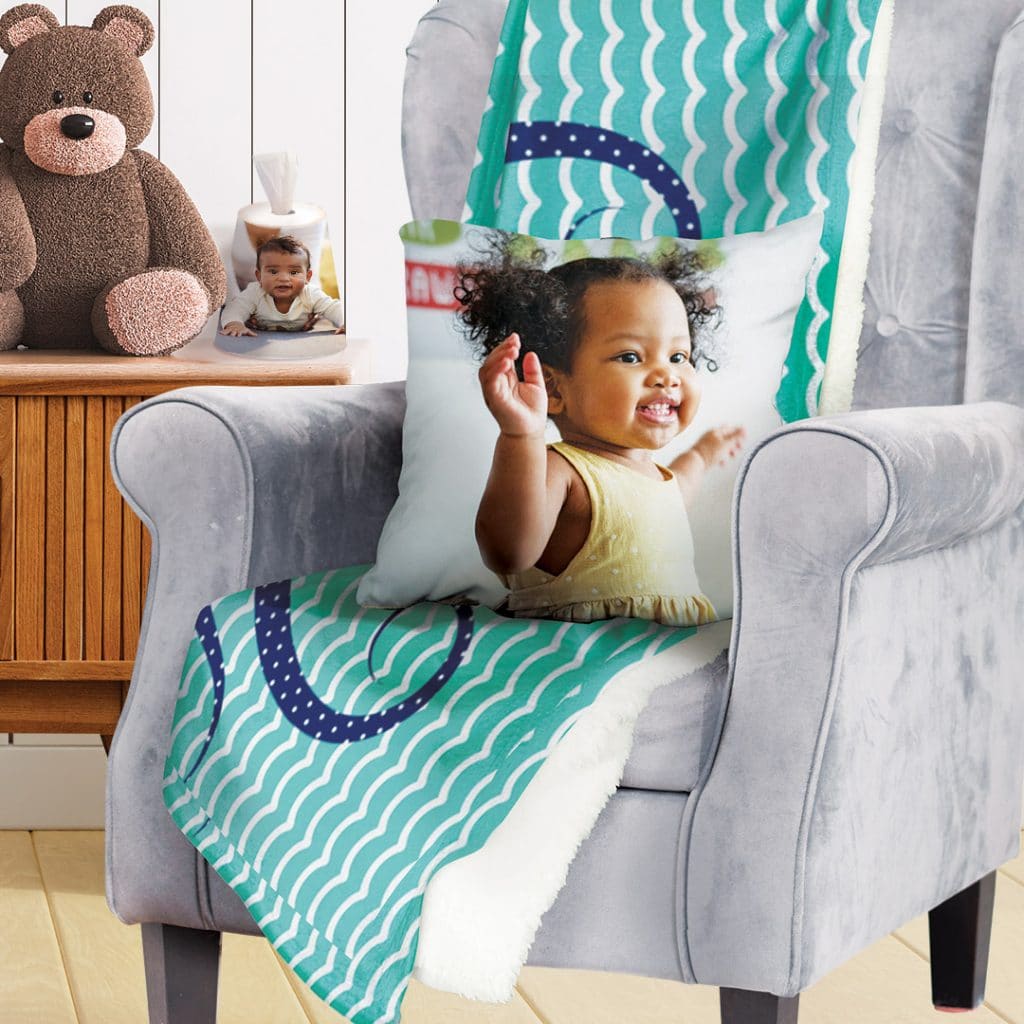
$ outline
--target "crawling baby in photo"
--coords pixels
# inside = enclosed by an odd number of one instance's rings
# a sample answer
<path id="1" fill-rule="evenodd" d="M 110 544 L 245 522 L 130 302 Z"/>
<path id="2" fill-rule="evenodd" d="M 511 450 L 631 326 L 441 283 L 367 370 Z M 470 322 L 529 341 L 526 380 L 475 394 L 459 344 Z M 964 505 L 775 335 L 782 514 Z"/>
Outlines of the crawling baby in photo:
<path id="1" fill-rule="evenodd" d="M 342 303 L 309 283 L 312 277 L 311 258 L 307 247 L 293 236 L 278 236 L 267 241 L 257 249 L 256 280 L 225 305 L 221 317 L 221 333 L 230 336 L 256 336 L 256 331 L 312 331 L 320 319 L 325 319 L 335 326 L 334 334 L 345 334 Z"/>

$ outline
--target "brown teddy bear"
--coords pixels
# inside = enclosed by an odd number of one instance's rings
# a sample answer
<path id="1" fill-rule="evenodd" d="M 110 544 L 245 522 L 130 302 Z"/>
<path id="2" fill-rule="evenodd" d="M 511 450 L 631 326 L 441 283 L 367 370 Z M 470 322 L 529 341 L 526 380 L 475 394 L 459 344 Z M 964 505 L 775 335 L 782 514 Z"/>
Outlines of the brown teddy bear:
<path id="1" fill-rule="evenodd" d="M 108 6 L 97 15 L 91 27 L 61 26 L 49 9 L 37 4 L 21 4 L 0 17 L 0 47 L 10 55 L 0 71 L 0 315 L 0 351 L 21 344 L 38 349 L 102 348 L 117 354 L 154 355 L 176 350 L 198 334 L 209 315 L 224 302 L 226 276 L 213 240 L 181 184 L 156 158 L 135 148 L 148 133 L 153 117 L 152 95 L 140 57 L 153 44 L 154 28 L 145 14 L 129 6 Z"/>

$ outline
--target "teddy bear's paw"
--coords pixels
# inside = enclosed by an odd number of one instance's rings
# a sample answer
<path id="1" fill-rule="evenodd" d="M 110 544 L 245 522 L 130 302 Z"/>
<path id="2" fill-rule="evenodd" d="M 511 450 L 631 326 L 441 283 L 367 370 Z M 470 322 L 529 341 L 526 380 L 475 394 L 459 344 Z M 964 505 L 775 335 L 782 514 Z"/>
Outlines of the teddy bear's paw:
<path id="1" fill-rule="evenodd" d="M 175 350 L 197 335 L 208 318 L 208 298 L 205 290 L 197 278 L 186 271 L 167 269 L 151 270 L 129 278 L 112 287 L 102 302 L 110 334 L 120 350 L 130 355 L 153 355 Z"/>
<path id="2" fill-rule="evenodd" d="M 21 341 L 24 327 L 24 310 L 16 292 L 12 291 L 0 292 L 0 351 L 12 349 Z"/>

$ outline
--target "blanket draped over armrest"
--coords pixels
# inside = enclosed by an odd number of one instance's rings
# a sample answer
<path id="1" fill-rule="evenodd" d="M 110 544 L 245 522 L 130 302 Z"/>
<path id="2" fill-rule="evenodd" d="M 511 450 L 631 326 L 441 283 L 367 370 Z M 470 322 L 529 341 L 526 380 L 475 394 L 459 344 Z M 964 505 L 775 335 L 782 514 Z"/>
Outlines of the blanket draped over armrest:
<path id="1" fill-rule="evenodd" d="M 164 799 L 175 822 L 243 901 L 284 959 L 320 996 L 356 1024 L 398 1020 L 401 999 L 412 973 L 471 997 L 507 1000 L 541 917 L 561 887 L 573 855 L 621 777 L 635 720 L 652 688 L 710 662 L 728 642 L 728 622 L 689 630 L 622 618 L 587 624 L 506 618 L 481 606 L 424 603 L 397 611 L 359 607 L 354 594 L 365 567 L 355 567 L 262 586 L 222 598 L 201 610 L 185 662 L 165 772 Z M 424 890 L 441 868 L 483 848 L 516 805 L 522 851 L 529 851 L 528 884 L 504 910 L 512 920 L 474 920 L 480 904 L 450 876 L 436 910 L 431 950 L 417 950 Z M 539 812 L 553 785 L 565 816 L 556 824 Z M 490 859 L 490 888 L 502 889 L 506 868 L 498 854 Z M 533 827 L 526 823 L 532 798 L 539 814 Z M 466 956 L 484 935 L 480 956 Z"/>

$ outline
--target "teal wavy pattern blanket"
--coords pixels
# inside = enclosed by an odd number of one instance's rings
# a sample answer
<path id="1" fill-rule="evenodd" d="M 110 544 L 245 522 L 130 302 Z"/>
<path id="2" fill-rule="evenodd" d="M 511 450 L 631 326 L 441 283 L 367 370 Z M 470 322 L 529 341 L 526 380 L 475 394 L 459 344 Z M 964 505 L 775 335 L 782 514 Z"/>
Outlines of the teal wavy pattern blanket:
<path id="1" fill-rule="evenodd" d="M 542 765 L 608 687 L 644 668 L 631 713 L 637 713 L 658 674 L 654 668 L 697 639 L 700 632 L 626 618 L 586 624 L 506 618 L 480 606 L 423 603 L 398 611 L 359 607 L 354 592 L 366 567 L 354 567 L 269 584 L 218 599 L 200 612 L 182 673 L 165 772 L 164 800 L 175 822 L 242 900 L 286 962 L 323 998 L 355 1024 L 395 1021 L 416 959 L 421 906 L 427 883 L 445 864 L 479 850 L 527 788 Z M 693 665 L 711 660 L 722 646 L 705 644 Z M 608 792 L 592 808 L 595 819 Z"/>
<path id="2" fill-rule="evenodd" d="M 880 0 L 510 0 L 491 83 L 463 220 L 540 237 L 711 237 L 765 229 L 812 212 L 826 213 L 821 248 L 795 328 L 785 374 L 776 401 L 786 421 L 815 414 L 823 376 L 849 192 L 850 170 L 869 49 Z"/>

